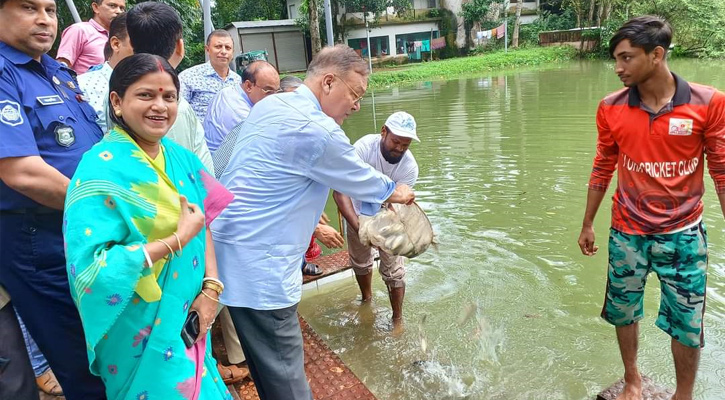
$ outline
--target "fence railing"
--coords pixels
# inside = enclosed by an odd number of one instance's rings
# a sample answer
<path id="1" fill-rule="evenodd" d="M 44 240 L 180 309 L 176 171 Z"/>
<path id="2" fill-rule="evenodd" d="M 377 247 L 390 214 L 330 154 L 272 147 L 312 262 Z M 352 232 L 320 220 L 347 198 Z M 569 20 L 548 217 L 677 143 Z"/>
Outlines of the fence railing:
<path id="1" fill-rule="evenodd" d="M 583 34 L 591 33 L 593 36 L 585 37 L 585 41 L 595 41 L 598 39 L 593 34 L 600 28 L 584 28 L 582 29 L 578 29 L 542 32 L 539 33 L 539 42 L 542 46 L 561 43 L 581 42 Z"/>

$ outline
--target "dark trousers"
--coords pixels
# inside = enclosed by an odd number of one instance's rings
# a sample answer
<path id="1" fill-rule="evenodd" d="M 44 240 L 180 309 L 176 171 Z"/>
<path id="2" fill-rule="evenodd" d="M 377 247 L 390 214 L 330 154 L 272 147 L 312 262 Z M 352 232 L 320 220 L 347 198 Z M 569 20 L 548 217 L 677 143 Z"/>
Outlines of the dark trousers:
<path id="1" fill-rule="evenodd" d="M 240 307 L 227 307 L 232 319 L 239 337 L 253 379 L 259 395 L 262 400 L 312 400 L 312 395 L 304 369 L 304 360 L 303 341 L 295 304 L 294 306 L 277 310 L 257 310 Z"/>
<path id="2" fill-rule="evenodd" d="M 23 335 L 15 315 L 12 304 L 10 303 L 0 309 L 0 399 L 35 400 L 39 398 L 34 375 L 25 346 Z"/>
<path id="3" fill-rule="evenodd" d="M 46 357 L 60 384 L 67 400 L 88 400 L 105 399 L 105 388 L 100 378 L 90 374 L 84 333 L 78 312 L 71 298 L 65 262 L 62 232 L 62 212 L 39 214 L 13 214 L 3 213 L 0 217 L 0 282 L 10 294 L 16 310 L 23 320 L 28 331 Z"/>

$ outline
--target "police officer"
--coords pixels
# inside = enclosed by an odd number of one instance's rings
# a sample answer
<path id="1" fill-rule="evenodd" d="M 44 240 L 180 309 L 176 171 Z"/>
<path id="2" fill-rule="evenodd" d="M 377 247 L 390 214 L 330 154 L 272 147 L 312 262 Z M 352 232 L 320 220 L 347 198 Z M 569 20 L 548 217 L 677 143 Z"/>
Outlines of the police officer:
<path id="1" fill-rule="evenodd" d="M 58 63 L 46 54 L 55 40 L 57 28 L 56 3 L 52 0 L 0 0 L 0 176 L 0 282 L 9 292 L 15 307 L 50 364 L 68 400 L 92 400 L 105 398 L 105 390 L 100 379 L 90 373 L 82 324 L 69 292 L 62 233 L 64 200 L 69 182 L 83 154 L 102 138 L 102 132 L 96 124 L 94 111 L 84 100 L 72 71 Z"/>

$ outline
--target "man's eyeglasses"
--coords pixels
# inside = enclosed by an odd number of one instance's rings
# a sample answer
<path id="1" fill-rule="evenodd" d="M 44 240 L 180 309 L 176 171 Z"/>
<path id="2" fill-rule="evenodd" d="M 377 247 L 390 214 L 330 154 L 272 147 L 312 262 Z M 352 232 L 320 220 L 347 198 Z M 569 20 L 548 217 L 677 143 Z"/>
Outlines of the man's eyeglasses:
<path id="1" fill-rule="evenodd" d="M 356 99 L 353 104 L 358 104 L 362 101 L 364 94 L 362 95 L 358 95 L 358 94 L 346 81 L 335 74 L 333 74 L 333 77 L 340 80 L 341 81 L 347 86 L 354 95 Z"/>
<path id="2" fill-rule="evenodd" d="M 281 88 L 273 89 L 271 89 L 259 86 L 255 84 L 253 85 L 257 87 L 261 90 L 267 95 L 273 94 L 280 93 L 283 91 Z"/>

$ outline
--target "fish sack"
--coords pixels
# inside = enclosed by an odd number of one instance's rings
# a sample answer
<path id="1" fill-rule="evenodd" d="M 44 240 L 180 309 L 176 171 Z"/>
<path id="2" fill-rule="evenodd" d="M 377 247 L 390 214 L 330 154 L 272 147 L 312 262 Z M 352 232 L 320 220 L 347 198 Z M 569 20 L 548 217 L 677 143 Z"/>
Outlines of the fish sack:
<path id="1" fill-rule="evenodd" d="M 377 247 L 386 253 L 413 258 L 425 252 L 431 244 L 435 242 L 432 226 L 424 211 L 414 202 L 412 205 L 392 204 L 392 210 L 388 207 L 383 208 L 375 215 L 371 217 L 361 215 L 359 219 L 359 230 L 358 234 L 362 244 Z"/>

